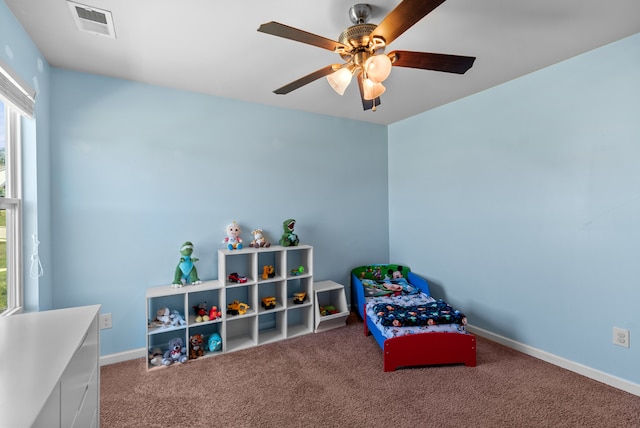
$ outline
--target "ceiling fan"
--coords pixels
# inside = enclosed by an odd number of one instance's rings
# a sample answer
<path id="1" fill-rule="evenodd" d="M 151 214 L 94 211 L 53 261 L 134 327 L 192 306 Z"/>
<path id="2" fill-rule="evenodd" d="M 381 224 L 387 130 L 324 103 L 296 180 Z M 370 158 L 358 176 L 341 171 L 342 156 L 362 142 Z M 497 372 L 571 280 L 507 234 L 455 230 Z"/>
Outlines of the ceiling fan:
<path id="1" fill-rule="evenodd" d="M 384 48 L 446 0 L 404 0 L 387 15 L 379 25 L 367 23 L 373 10 L 369 4 L 356 4 L 349 9 L 349 17 L 353 25 L 344 30 L 336 41 L 273 21 L 261 25 L 257 31 L 312 45 L 338 53 L 345 62 L 341 64 L 331 64 L 273 91 L 277 94 L 286 94 L 318 79 L 326 76 L 331 86 L 338 94 L 342 95 L 351 81 L 353 76 L 357 78 L 364 110 L 376 110 L 376 106 L 380 105 L 380 97 L 386 88 L 381 84 L 389 75 L 393 66 L 414 68 L 462 74 L 472 67 L 476 57 L 397 50 L 384 55 Z"/>

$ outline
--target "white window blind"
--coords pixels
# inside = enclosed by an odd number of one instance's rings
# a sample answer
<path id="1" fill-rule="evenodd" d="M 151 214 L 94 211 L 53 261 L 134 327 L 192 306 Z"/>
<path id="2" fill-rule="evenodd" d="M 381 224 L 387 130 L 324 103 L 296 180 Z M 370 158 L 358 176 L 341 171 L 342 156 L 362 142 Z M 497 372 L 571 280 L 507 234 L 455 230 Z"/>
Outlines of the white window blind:
<path id="1" fill-rule="evenodd" d="M 34 90 L 28 85 L 14 72 L 3 62 L 0 59 L 0 95 L 5 101 L 10 103 L 23 114 L 29 117 L 33 117 L 34 113 L 35 90 Z"/>

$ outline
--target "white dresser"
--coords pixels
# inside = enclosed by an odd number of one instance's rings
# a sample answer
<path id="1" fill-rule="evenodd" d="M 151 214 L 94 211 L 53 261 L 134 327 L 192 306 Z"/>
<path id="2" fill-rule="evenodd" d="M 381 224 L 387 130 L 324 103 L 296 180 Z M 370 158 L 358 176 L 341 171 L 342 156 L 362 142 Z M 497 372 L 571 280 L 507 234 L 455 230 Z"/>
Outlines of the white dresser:
<path id="1" fill-rule="evenodd" d="M 14 428 L 25 427 L 76 427 L 80 428 L 99 427 L 99 390 L 100 386 L 99 353 L 99 333 L 98 324 L 100 305 L 22 314 L 0 318 L 0 348 L 2 352 L 0 359 L 0 425 Z"/>

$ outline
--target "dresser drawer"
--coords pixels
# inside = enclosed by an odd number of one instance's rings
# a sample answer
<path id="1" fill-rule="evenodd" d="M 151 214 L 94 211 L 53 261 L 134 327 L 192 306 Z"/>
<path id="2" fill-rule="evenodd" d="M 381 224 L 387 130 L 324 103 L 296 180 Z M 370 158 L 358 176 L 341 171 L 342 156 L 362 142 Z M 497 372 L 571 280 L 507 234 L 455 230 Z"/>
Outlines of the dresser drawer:
<path id="1" fill-rule="evenodd" d="M 93 426 L 93 425 L 97 419 L 99 388 L 98 381 L 98 374 L 99 368 L 97 365 L 87 386 L 87 389 L 72 426 L 74 428 L 85 428 Z"/>
<path id="2" fill-rule="evenodd" d="M 64 428 L 72 425 L 88 391 L 91 380 L 98 368 L 98 356 L 99 350 L 98 341 L 97 316 L 93 321 L 82 343 L 70 361 L 60 381 L 61 387 L 61 424 Z"/>

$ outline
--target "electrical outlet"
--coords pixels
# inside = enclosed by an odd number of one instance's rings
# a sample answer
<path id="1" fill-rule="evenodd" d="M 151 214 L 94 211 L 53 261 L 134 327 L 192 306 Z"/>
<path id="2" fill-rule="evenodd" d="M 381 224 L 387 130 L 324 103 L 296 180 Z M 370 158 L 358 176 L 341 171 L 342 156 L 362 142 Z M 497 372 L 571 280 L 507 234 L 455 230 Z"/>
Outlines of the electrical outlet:
<path id="1" fill-rule="evenodd" d="M 629 341 L 629 330 L 616 327 L 613 327 L 613 344 L 627 348 L 630 348 Z"/>
<path id="2" fill-rule="evenodd" d="M 112 316 L 111 312 L 106 314 L 101 314 L 100 317 L 100 329 L 108 329 L 112 328 Z"/>

